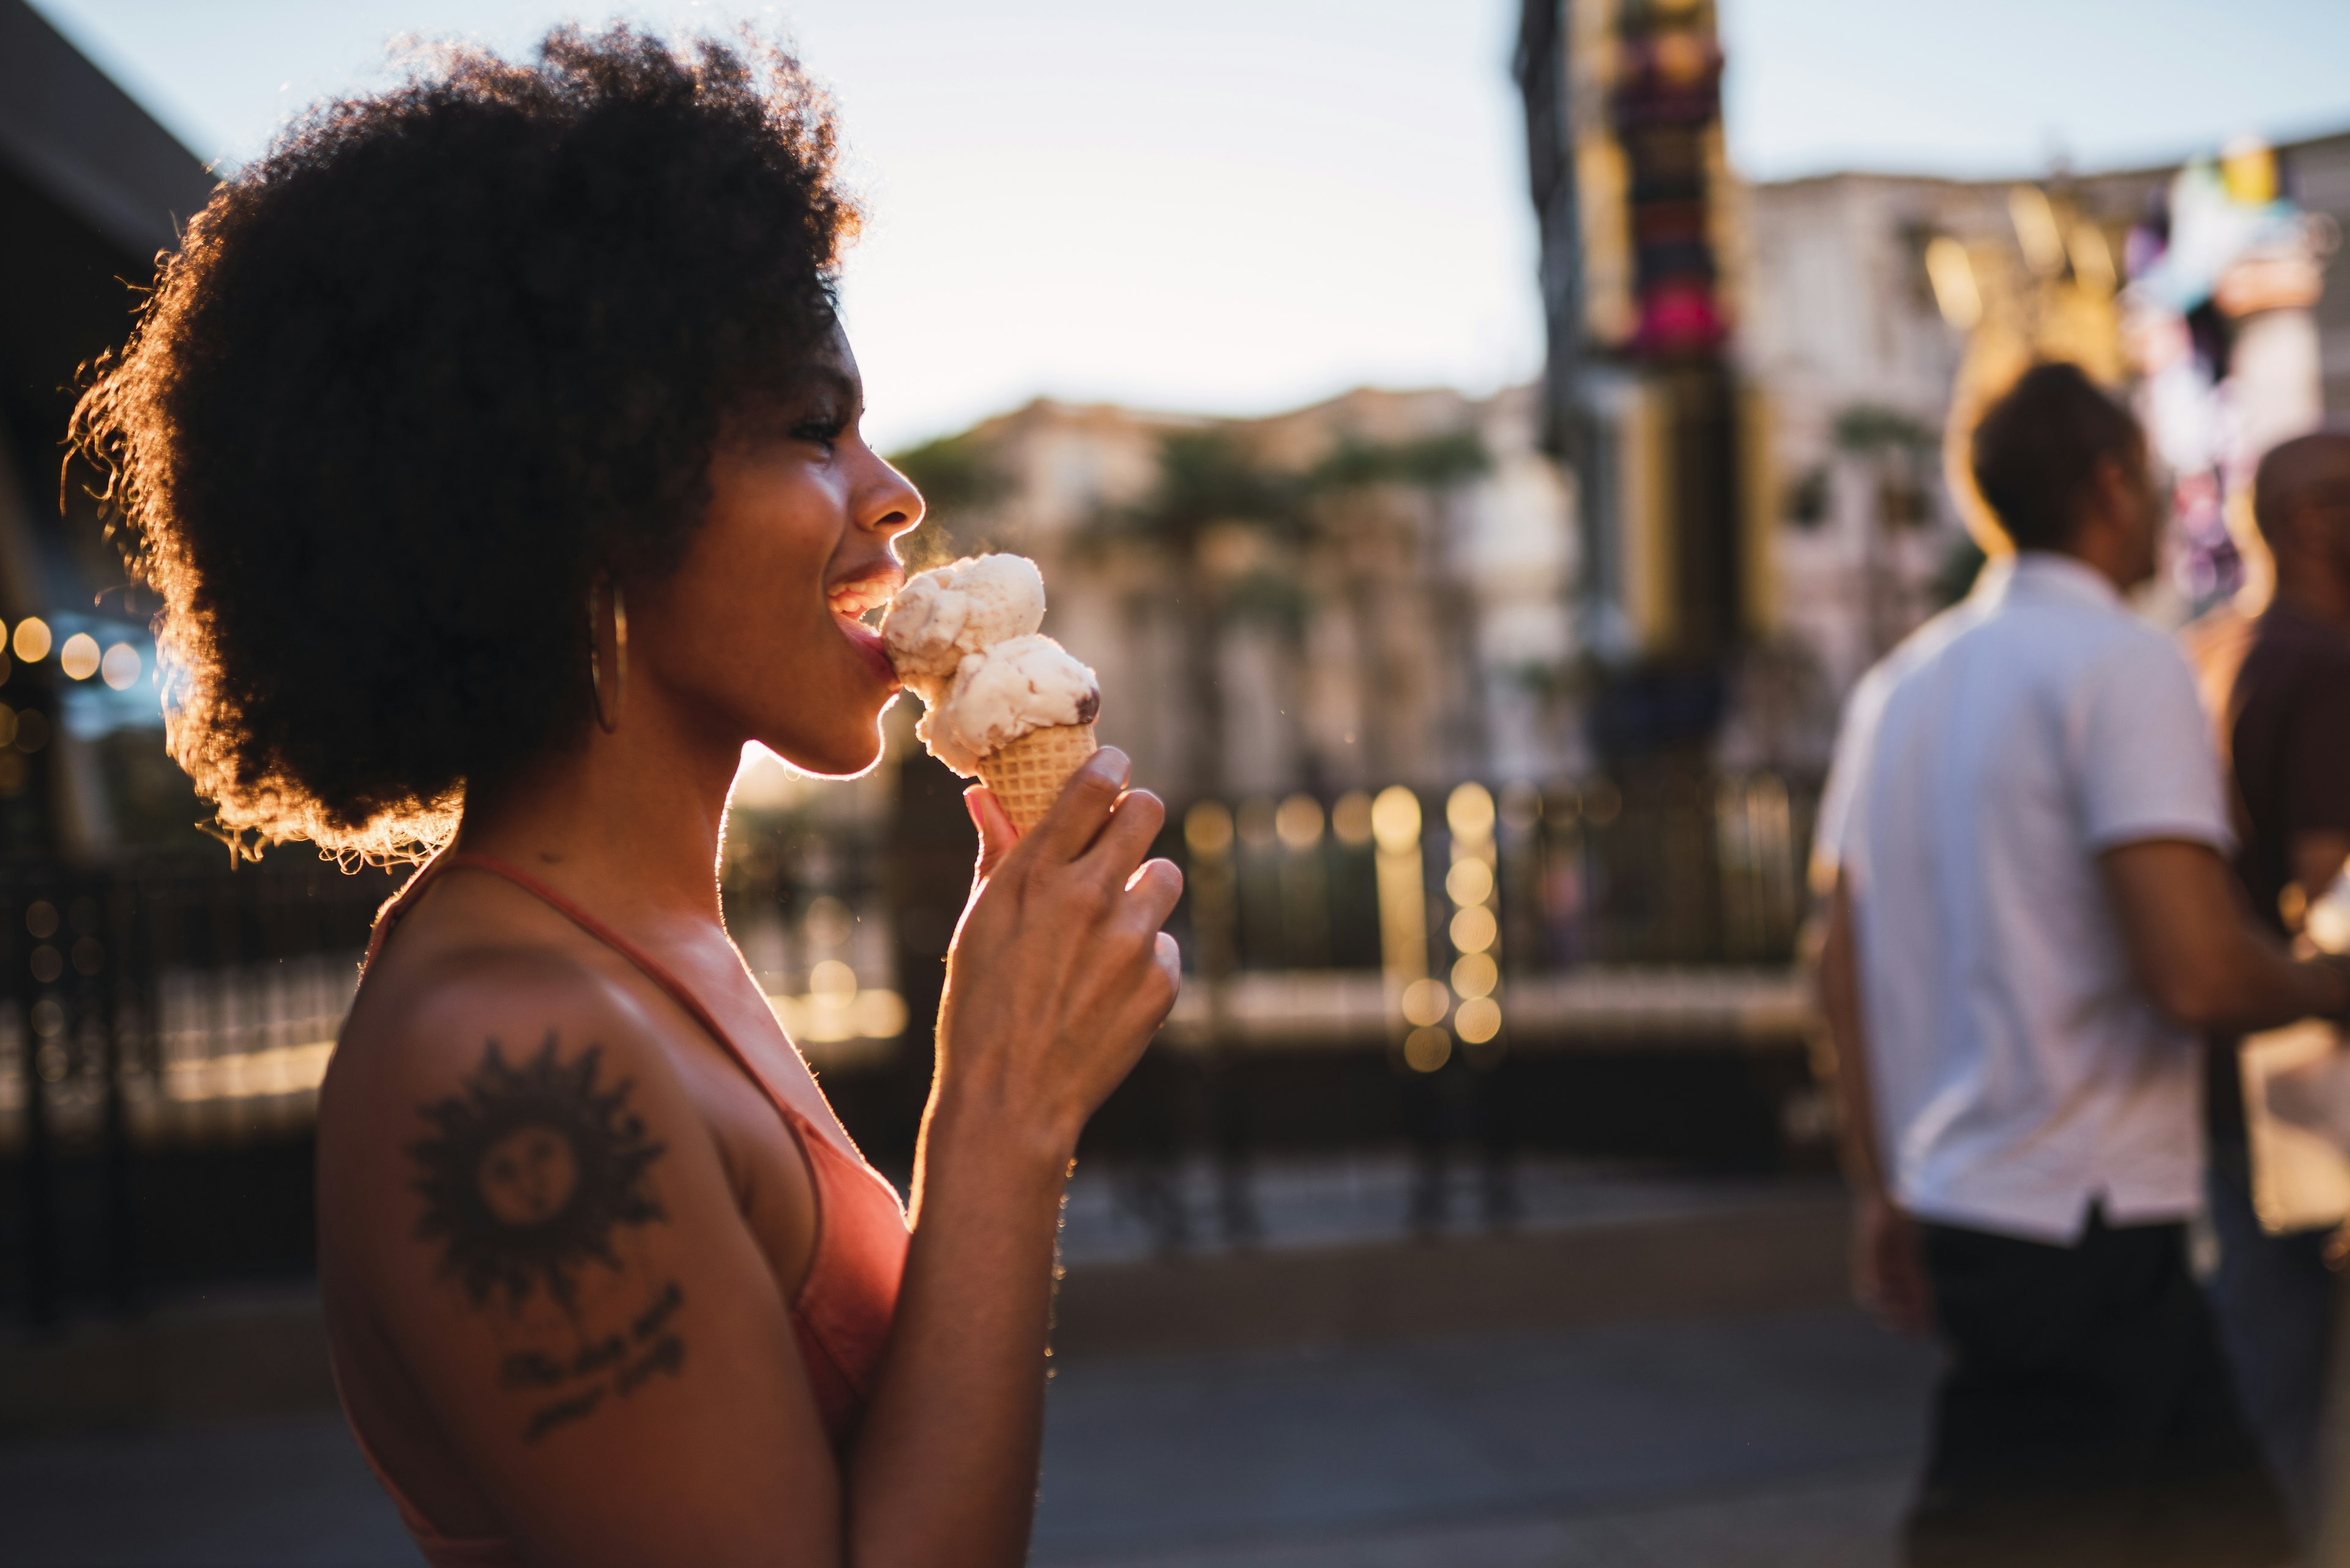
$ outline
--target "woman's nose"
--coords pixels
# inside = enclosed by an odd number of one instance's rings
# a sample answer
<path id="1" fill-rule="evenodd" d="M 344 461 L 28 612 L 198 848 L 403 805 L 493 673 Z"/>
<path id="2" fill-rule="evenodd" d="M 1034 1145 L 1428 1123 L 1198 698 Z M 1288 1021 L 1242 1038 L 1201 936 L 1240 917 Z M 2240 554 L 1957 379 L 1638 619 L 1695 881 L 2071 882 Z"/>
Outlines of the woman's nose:
<path id="1" fill-rule="evenodd" d="M 917 526 L 925 515 L 925 503 L 913 483 L 889 463 L 877 455 L 872 459 L 879 473 L 860 499 L 858 521 L 860 526 L 889 540 Z"/>

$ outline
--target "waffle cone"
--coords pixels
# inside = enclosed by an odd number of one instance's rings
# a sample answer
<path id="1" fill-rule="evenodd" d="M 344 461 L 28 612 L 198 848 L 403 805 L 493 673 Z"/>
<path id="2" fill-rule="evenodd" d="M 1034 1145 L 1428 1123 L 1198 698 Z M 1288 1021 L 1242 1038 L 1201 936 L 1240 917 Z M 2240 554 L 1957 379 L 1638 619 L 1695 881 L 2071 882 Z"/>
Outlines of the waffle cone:
<path id="1" fill-rule="evenodd" d="M 1040 821 L 1073 774 L 1097 749 L 1093 723 L 1042 728 L 1007 742 L 979 761 L 978 773 L 1017 829 L 1024 834 Z"/>

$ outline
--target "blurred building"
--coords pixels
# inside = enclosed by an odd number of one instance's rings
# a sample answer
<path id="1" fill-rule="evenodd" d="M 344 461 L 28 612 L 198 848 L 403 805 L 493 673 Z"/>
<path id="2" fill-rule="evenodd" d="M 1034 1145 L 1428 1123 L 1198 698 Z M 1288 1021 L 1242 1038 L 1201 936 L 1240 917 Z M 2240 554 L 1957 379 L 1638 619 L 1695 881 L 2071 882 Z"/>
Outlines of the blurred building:
<path id="1" fill-rule="evenodd" d="M 2131 342 L 2136 306 L 2129 280 L 2147 268 L 2146 234 L 2168 226 L 2167 196 L 2182 170 L 2170 165 L 2012 182 L 1849 173 L 1749 185 L 1741 194 L 1746 241 L 1738 352 L 1743 373 L 1766 400 L 1779 632 L 1725 738 L 1730 746 L 1796 763 L 1824 763 L 1837 701 L 1867 665 L 1969 585 L 1979 559 L 1964 527 L 1964 480 L 1953 484 L 1946 446 L 1972 404 L 2033 353 L 2075 358 L 2116 389 L 2128 388 L 2151 424 L 2159 417 Z M 2281 192 L 2314 217 L 2323 291 L 2311 307 L 2247 309 L 2215 327 L 2239 346 L 2305 331 L 2309 352 L 2283 357 L 2308 386 L 2251 393 L 2222 419 L 2251 422 L 2242 438 L 2260 447 L 2324 412 L 2350 414 L 2350 278 L 2325 237 L 2350 218 L 2350 133 L 2282 145 L 2273 154 Z M 2150 609 L 2175 620 L 2209 597 L 2184 496 L 2173 576 L 2156 587 Z"/>
<path id="2" fill-rule="evenodd" d="M 2136 398 L 2180 482 L 2174 573 L 2155 612 L 2181 619 L 2235 582 L 2223 504 L 2264 445 L 2350 403 L 2350 294 L 2334 241 L 2350 213 L 2350 134 L 2231 152 L 2191 164 L 1979 182 L 1859 172 L 1745 186 L 1731 177 L 1721 152 L 1718 85 L 1721 63 L 1709 0 L 1523 0 L 1518 55 L 1549 345 L 1542 423 L 1546 445 L 1568 462 L 1582 502 L 1577 652 L 1596 673 L 1587 720 L 1603 752 L 1621 755 L 1692 737 L 1721 765 L 1811 772 L 1825 766 L 1841 695 L 1866 667 L 1969 584 L 1980 560 L 1964 526 L 1969 484 L 1950 465 L 1950 434 L 2031 356 L 2067 357 Z M 2147 352 L 2158 303 L 2174 316 L 2180 369 L 2160 387 Z M 2165 441 L 2162 427 L 2184 401 L 2188 440 Z"/>
<path id="3" fill-rule="evenodd" d="M 1804 764 L 1824 765 L 1841 695 L 1866 669 L 1971 580 L 1972 545 L 1943 473 L 1943 437 L 1971 334 L 1991 308 L 2018 308 L 2019 280 L 2030 279 L 2011 215 L 2011 187 L 1865 173 L 1752 185 L 1742 193 L 1750 241 L 1740 356 L 1745 374 L 1768 401 L 1765 496 L 1776 537 L 1778 639 L 1768 663 L 1773 704 L 1740 712 L 1733 739 Z M 2079 348 L 2112 375 L 2116 368 L 2110 264 Z M 2117 257 L 2126 213 L 2108 214 L 2097 240 Z M 1938 298 L 1931 260 L 1941 265 L 1944 298 Z"/>
<path id="4" fill-rule="evenodd" d="M 1547 354 L 1540 422 L 1544 444 L 1575 473 L 1583 565 L 1575 586 L 1586 688 L 1586 727 L 1596 753 L 1632 765 L 1703 772 L 1747 651 L 1770 634 L 1771 534 L 1755 504 L 1756 410 L 1730 352 L 1737 330 L 1740 234 L 1721 119 L 1721 55 L 1712 0 L 1524 0 L 1514 69 L 1525 104 L 1530 192 L 1538 219 Z"/>

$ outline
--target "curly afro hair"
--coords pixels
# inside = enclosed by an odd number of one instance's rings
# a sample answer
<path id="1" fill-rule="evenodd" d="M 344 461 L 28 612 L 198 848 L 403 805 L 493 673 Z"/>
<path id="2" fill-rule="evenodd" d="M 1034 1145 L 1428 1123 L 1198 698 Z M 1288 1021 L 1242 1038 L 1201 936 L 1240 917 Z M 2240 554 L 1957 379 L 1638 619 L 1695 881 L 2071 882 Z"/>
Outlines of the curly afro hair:
<path id="1" fill-rule="evenodd" d="M 396 90 L 317 107 L 285 130 L 265 157 L 220 186 L 164 265 L 126 348 L 99 361 L 74 417 L 72 452 L 99 472 L 98 493 L 127 562 L 165 601 L 157 631 L 170 673 L 169 744 L 234 841 L 309 838 L 334 851 L 397 856 L 447 838 L 466 789 L 579 738 L 591 716 L 588 587 L 599 571 L 639 581 L 674 568 L 706 508 L 708 462 L 733 421 L 763 407 L 834 332 L 837 255 L 858 214 L 838 182 L 831 106 L 788 54 L 752 42 L 676 45 L 620 27 L 551 33 L 530 66 L 468 48 L 442 51 Z"/>

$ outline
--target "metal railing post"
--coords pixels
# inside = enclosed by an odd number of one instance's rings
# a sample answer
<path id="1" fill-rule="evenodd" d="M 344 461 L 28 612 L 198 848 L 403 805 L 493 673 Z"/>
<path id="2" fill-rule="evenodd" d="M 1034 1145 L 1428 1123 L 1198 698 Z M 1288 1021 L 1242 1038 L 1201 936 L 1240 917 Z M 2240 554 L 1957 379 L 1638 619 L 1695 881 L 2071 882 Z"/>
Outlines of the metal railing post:
<path id="1" fill-rule="evenodd" d="M 128 891 L 109 879 L 83 896 L 88 902 L 88 931 L 78 930 L 71 959 L 85 997 L 96 992 L 103 1032 L 105 1089 L 103 1133 L 105 1245 L 108 1300 L 117 1312 L 131 1311 L 140 1299 L 139 1242 L 132 1183 L 130 1139 L 125 1079 L 132 1069 L 121 996 L 130 917 Z"/>
<path id="2" fill-rule="evenodd" d="M 21 1031 L 25 1101 L 26 1288 L 27 1318 L 36 1326 L 53 1325 L 61 1315 L 62 1257 L 55 1145 L 44 1065 L 48 1057 L 48 1041 L 36 1031 L 34 1009 L 35 996 L 23 939 L 30 890 L 24 877 L 10 877 L 5 899 L 0 899 L 0 961 L 9 976 L 4 991 L 16 1005 Z"/>

